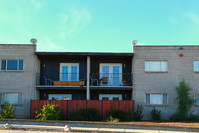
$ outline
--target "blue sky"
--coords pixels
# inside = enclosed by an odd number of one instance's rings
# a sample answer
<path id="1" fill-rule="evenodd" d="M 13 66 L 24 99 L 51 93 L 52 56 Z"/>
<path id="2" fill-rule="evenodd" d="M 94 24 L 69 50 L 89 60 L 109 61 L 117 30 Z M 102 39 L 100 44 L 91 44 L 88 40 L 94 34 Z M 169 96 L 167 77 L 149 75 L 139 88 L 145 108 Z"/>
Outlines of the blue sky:
<path id="1" fill-rule="evenodd" d="M 37 46 L 37 51 L 51 51 L 92 52 L 132 52 L 132 47 L 131 42 L 134 40 L 138 40 L 138 45 L 179 45 L 177 44 L 186 45 L 199 45 L 199 0 L 57 0 L 59 1 L 51 0 L 0 0 L 0 44 L 29 44 L 31 38 L 37 38 L 38 41 Z"/>

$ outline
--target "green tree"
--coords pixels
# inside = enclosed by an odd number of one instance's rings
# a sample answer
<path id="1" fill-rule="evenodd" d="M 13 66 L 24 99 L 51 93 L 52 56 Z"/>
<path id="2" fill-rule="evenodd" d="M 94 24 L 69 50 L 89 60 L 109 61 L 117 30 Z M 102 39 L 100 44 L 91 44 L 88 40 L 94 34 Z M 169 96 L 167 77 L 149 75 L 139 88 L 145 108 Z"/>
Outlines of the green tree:
<path id="1" fill-rule="evenodd" d="M 190 110 L 194 103 L 194 100 L 188 96 L 190 95 L 189 93 L 191 89 L 190 85 L 186 83 L 184 79 L 179 83 L 179 86 L 174 89 L 176 89 L 177 97 L 176 99 L 178 104 L 177 111 L 171 118 L 171 119 L 176 120 L 187 120 L 189 116 L 188 115 L 189 110 Z"/>

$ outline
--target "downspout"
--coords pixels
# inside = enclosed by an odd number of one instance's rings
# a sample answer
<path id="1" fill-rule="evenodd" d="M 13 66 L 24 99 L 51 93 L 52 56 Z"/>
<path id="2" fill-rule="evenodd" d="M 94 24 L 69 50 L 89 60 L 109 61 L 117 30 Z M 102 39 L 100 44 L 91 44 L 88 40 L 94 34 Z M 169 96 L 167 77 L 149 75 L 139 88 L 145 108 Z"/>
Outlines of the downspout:
<path id="1" fill-rule="evenodd" d="M 137 42 L 137 40 L 133 40 L 135 41 L 132 41 L 133 47 L 132 51 L 134 55 L 132 57 L 132 67 L 131 65 L 132 71 L 132 96 L 131 100 L 136 100 L 134 99 L 135 95 L 135 83 L 134 78 L 135 80 L 134 69 L 134 65 L 133 67 L 134 63 L 135 49 Z"/>

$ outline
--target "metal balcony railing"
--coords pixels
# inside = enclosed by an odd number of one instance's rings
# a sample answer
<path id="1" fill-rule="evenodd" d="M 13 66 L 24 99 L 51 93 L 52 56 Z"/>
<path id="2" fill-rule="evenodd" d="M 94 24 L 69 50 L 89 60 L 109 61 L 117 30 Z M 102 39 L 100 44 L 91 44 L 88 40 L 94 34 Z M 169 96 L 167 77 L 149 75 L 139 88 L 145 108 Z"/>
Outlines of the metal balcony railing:
<path id="1" fill-rule="evenodd" d="M 132 86 L 132 83 L 133 77 L 132 73 L 91 73 L 90 78 L 91 78 L 90 83 L 91 86 Z"/>
<path id="2" fill-rule="evenodd" d="M 44 73 L 46 74 L 42 73 L 37 73 L 36 78 L 36 85 L 54 86 L 76 86 L 83 85 L 84 87 L 86 79 L 86 75 L 84 74 L 85 75 L 78 73 Z"/>
<path id="3" fill-rule="evenodd" d="M 86 80 L 87 82 L 86 76 L 87 78 L 86 74 L 74 73 L 57 73 L 53 74 L 49 73 L 46 74 L 42 73 L 37 73 L 36 78 L 36 85 L 39 86 L 86 86 Z M 132 86 L 133 74 L 131 73 L 91 73 L 90 76 L 90 86 Z"/>

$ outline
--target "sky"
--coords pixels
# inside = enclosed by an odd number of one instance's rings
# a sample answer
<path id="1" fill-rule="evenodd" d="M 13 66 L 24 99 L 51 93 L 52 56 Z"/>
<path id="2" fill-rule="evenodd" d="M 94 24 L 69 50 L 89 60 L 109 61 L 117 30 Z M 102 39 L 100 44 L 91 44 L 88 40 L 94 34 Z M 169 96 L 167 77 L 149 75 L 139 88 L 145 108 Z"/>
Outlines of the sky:
<path id="1" fill-rule="evenodd" d="M 199 45 L 199 0 L 55 0 L 0 0 L 0 44 L 30 44 L 30 38 L 37 38 L 37 51 L 56 52 L 54 51 L 71 52 L 132 52 L 132 46 L 131 42 L 135 40 L 139 41 L 137 45 Z"/>

